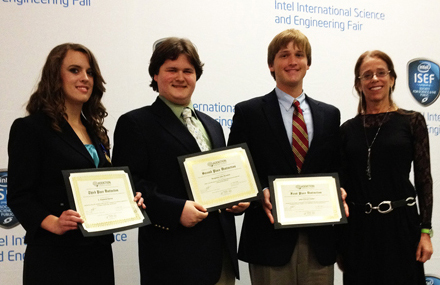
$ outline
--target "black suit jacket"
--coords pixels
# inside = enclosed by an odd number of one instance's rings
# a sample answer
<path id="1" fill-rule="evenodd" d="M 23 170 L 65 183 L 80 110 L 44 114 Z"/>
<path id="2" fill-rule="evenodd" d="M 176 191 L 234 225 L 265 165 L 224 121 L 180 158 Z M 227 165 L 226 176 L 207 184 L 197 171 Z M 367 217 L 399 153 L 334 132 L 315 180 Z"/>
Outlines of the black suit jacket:
<path id="1" fill-rule="evenodd" d="M 257 170 L 262 188 L 269 187 L 268 175 L 288 175 L 297 174 L 297 170 L 293 152 L 284 127 L 279 104 L 275 91 L 270 92 L 272 93 L 237 104 L 228 143 L 230 145 L 247 142 Z M 245 213 L 238 254 L 239 259 L 250 263 L 271 266 L 283 266 L 290 260 L 297 240 L 298 230 L 293 228 L 275 230 L 264 212 L 260 201 L 252 203 Z M 301 174 L 337 172 L 338 168 L 338 136 L 340 120 L 340 113 L 338 109 L 330 105 L 305 97 L 311 109 L 313 120 L 314 136 L 303 165 Z M 318 227 L 304 228 L 308 234 L 311 245 L 315 252 L 318 260 L 323 265 L 334 264 L 336 255 L 334 230 L 332 226 L 322 226 Z"/>
<path id="2" fill-rule="evenodd" d="M 8 150 L 9 155 L 8 176 L 8 205 L 27 232 L 25 240 L 27 244 L 70 246 L 96 242 L 109 243 L 113 242 L 113 235 L 84 238 L 79 230 L 68 231 L 63 235 L 56 235 L 45 230 L 40 227 L 42 221 L 50 214 L 59 217 L 63 211 L 70 209 L 65 184 L 61 170 L 95 168 L 93 159 L 66 120 L 61 126 L 62 132 L 55 131 L 51 128 L 49 118 L 43 113 L 36 114 L 15 120 L 10 131 Z M 106 159 L 98 138 L 94 136 L 92 131 L 87 130 L 100 158 L 99 168 L 112 166 Z M 82 122 L 88 127 L 86 121 Z"/>
<path id="3" fill-rule="evenodd" d="M 233 262 L 233 266 L 238 278 L 238 263 L 236 255 L 236 240 L 234 216 L 224 211 L 211 212 L 206 219 L 191 228 L 186 228 L 180 224 L 180 217 L 185 203 L 188 198 L 177 157 L 184 155 L 200 152 L 197 143 L 184 125 L 161 99 L 157 98 L 153 104 L 130 112 L 120 117 L 117 123 L 114 138 L 113 160 L 115 165 L 129 166 L 137 191 L 141 191 L 145 200 L 146 210 L 153 224 L 139 229 L 139 253 L 141 277 L 141 284 L 215 284 L 219 279 L 222 265 L 223 251 L 228 252 Z M 196 111 L 198 117 L 204 126 L 210 138 L 213 148 L 225 146 L 223 131 L 219 123 L 203 113 Z"/>

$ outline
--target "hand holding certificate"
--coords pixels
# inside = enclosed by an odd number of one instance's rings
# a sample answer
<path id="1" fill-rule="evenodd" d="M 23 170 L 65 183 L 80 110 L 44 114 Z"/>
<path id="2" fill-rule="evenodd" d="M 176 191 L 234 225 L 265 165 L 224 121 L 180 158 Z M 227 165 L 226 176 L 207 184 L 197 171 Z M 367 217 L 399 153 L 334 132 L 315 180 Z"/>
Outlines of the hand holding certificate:
<path id="1" fill-rule="evenodd" d="M 79 213 L 85 223 L 78 225 L 84 236 L 96 236 L 150 224 L 150 222 L 145 212 L 140 209 L 134 199 L 131 180 L 129 174 L 128 168 L 124 167 L 120 168 L 108 168 L 76 170 L 63 171 L 67 187 L 69 200 L 71 207 Z"/>
<path id="2" fill-rule="evenodd" d="M 328 224 L 347 223 L 337 174 L 326 174 L 325 176 L 315 175 L 298 175 L 290 177 L 269 177 L 271 184 L 271 200 L 273 207 L 273 215 L 275 219 L 275 228 L 292 227 L 301 227 L 323 225 Z"/>
<path id="3" fill-rule="evenodd" d="M 196 155 L 183 156 L 178 158 L 181 166 L 189 197 L 202 205 L 209 211 L 227 207 L 241 202 L 253 200 L 259 197 L 259 188 L 252 162 L 246 143 L 234 146 L 196 154 Z"/>

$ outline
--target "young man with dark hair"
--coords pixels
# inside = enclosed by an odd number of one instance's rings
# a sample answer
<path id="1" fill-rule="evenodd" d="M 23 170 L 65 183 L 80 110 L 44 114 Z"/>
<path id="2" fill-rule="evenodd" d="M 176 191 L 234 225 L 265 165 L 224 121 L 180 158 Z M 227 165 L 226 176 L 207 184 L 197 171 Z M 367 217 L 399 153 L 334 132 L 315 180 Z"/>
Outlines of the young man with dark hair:
<path id="1" fill-rule="evenodd" d="M 152 225 L 139 228 L 139 258 L 141 278 L 141 284 L 234 284 L 238 273 L 238 263 L 236 253 L 236 239 L 234 213 L 242 212 L 250 203 L 241 203 L 231 208 L 208 213 L 201 204 L 189 200 L 177 157 L 226 146 L 221 125 L 209 116 L 194 109 L 191 100 L 196 84 L 202 73 L 203 65 L 195 48 L 188 39 L 168 38 L 156 45 L 150 61 L 149 73 L 152 79 L 151 87 L 160 94 L 153 104 L 124 114 L 118 120 L 114 137 L 113 161 L 115 165 L 125 165 L 129 166 L 137 191 L 142 192 Z M 198 136 L 191 133 L 190 126 L 198 129 Z"/>

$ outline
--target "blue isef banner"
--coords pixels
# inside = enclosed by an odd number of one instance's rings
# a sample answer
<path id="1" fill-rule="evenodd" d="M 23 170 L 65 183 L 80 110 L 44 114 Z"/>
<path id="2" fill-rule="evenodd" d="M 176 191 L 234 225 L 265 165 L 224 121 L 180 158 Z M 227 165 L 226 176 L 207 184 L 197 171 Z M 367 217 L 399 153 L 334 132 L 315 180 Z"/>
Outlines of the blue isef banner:
<path id="1" fill-rule="evenodd" d="M 432 276 L 426 276 L 426 285 L 440 285 L 440 279 L 436 277 Z"/>
<path id="2" fill-rule="evenodd" d="M 0 227 L 5 228 L 11 228 L 17 225 L 18 225 L 18 220 L 17 220 L 12 212 L 7 205 L 7 180 L 8 174 L 7 176 L 7 171 L 0 171 Z"/>

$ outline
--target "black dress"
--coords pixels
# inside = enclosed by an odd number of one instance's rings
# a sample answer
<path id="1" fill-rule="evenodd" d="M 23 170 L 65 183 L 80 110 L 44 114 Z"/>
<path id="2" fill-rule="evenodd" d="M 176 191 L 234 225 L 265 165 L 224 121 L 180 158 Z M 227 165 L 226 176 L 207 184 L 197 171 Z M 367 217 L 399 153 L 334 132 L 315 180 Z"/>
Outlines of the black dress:
<path id="1" fill-rule="evenodd" d="M 425 284 L 423 264 L 416 261 L 416 252 L 421 233 L 421 227 L 430 228 L 432 212 L 432 181 L 430 169 L 429 140 L 425 120 L 420 113 L 400 109 L 394 112 L 366 115 L 359 115 L 341 125 L 342 158 L 341 185 L 347 190 L 350 215 L 343 247 L 344 277 L 344 284 L 409 284 Z M 389 213 L 383 214 L 374 209 L 370 214 L 365 214 L 366 202 L 376 206 L 383 201 L 396 201 L 417 196 L 420 212 L 419 216 L 416 205 L 398 207 Z M 371 146 L 370 165 L 371 181 L 367 175 L 368 151 L 367 146 Z M 414 161 L 414 188 L 410 179 L 411 165 Z"/>

